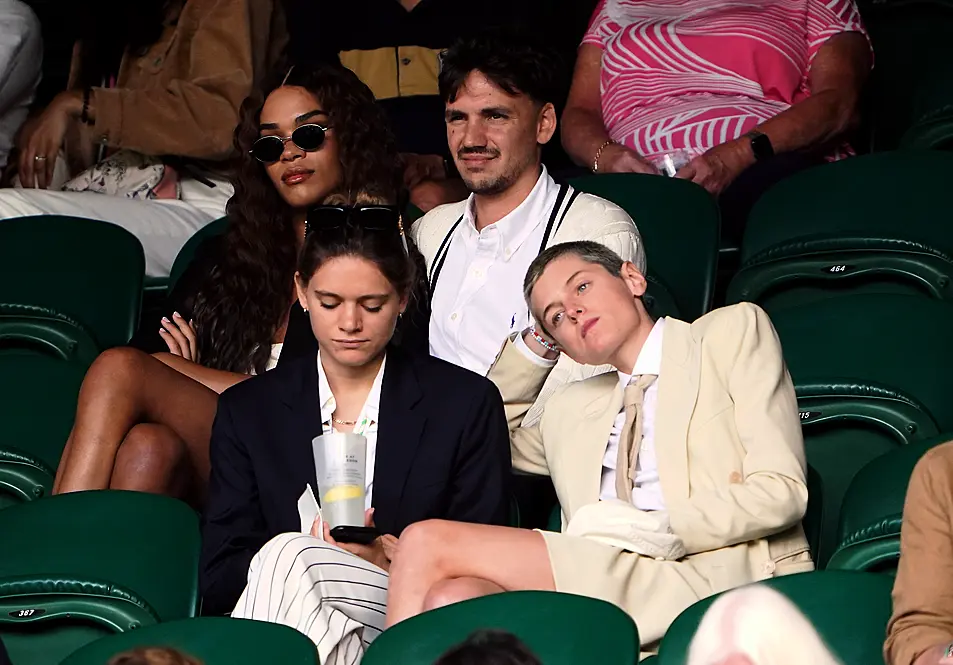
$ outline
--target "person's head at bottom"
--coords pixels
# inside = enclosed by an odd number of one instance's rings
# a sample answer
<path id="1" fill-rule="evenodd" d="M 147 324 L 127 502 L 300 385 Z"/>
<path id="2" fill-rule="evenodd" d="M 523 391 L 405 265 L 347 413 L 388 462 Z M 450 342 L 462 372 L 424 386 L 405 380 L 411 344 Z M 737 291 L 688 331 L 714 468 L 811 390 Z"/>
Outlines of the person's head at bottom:
<path id="1" fill-rule="evenodd" d="M 688 665 L 832 665 L 841 665 L 831 653 L 810 622 L 786 596 L 764 585 L 753 585 L 726 593 L 717 599 L 706 612 L 691 642 L 687 661 Z"/>
<path id="2" fill-rule="evenodd" d="M 530 266 L 524 281 L 524 295 L 537 324 L 538 331 L 552 338 L 566 354 L 577 362 L 590 365 L 609 364 L 624 371 L 630 370 L 634 365 L 639 352 L 654 324 L 642 301 L 647 285 L 646 279 L 633 263 L 622 260 L 615 252 L 600 244 L 588 240 L 555 245 L 541 253 Z"/>
<path id="3" fill-rule="evenodd" d="M 417 264 L 411 257 L 412 248 L 403 234 L 397 207 L 377 204 L 380 198 L 361 194 L 354 206 L 327 205 L 314 208 L 309 212 L 307 236 L 299 260 L 295 279 L 299 301 L 309 316 L 313 333 L 317 340 L 325 370 L 346 373 L 377 366 L 394 334 L 400 316 L 407 307 L 417 276 Z"/>
<path id="4" fill-rule="evenodd" d="M 473 633 L 462 643 L 450 649 L 437 660 L 433 665 L 542 665 L 540 661 L 519 638 L 507 632 L 491 630 L 484 630 Z"/>
<path id="5" fill-rule="evenodd" d="M 118 654 L 109 660 L 108 665 L 202 665 L 201 661 L 186 655 L 175 649 L 166 647 L 141 647 Z"/>

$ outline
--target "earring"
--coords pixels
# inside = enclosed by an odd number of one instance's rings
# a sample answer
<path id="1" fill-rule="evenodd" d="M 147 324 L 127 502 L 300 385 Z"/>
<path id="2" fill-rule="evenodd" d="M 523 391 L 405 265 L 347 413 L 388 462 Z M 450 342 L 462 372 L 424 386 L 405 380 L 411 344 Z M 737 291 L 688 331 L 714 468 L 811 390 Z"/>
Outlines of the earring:
<path id="1" fill-rule="evenodd" d="M 309 312 L 307 311 L 309 310 L 305 307 L 302 308 L 305 313 Z"/>

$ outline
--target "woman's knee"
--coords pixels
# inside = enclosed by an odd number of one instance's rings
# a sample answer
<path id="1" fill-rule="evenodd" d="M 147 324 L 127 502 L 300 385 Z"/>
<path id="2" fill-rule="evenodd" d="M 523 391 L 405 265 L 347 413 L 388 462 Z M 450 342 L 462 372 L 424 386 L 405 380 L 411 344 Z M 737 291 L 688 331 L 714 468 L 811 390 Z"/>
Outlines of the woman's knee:
<path id="1" fill-rule="evenodd" d="M 470 578 L 455 578 L 439 581 L 432 586 L 425 596 L 423 610 L 427 611 L 467 600 L 501 592 L 501 588 L 487 581 Z"/>
<path id="2" fill-rule="evenodd" d="M 398 554 L 409 558 L 435 560 L 442 556 L 453 539 L 453 531 L 458 524 L 450 521 L 433 519 L 419 522 L 410 525 L 400 534 Z"/>
<path id="3" fill-rule="evenodd" d="M 118 347 L 104 351 L 100 354 L 87 371 L 86 382 L 93 380 L 105 380 L 114 385 L 124 385 L 141 382 L 144 364 L 151 358 L 147 354 L 137 349 L 129 347 Z"/>
<path id="4" fill-rule="evenodd" d="M 155 482 L 168 477 L 180 470 L 189 455 L 186 445 L 172 430 L 162 425 L 151 423 L 141 423 L 134 426 L 128 433 L 121 444 L 116 458 L 113 484 L 120 483 L 124 485 L 139 480 L 149 482 Z"/>

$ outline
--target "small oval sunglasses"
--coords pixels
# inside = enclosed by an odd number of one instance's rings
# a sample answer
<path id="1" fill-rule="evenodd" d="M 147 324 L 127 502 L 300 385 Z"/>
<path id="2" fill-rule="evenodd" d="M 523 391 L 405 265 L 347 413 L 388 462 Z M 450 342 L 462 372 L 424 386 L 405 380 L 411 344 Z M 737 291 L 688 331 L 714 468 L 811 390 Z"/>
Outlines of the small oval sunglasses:
<path id="1" fill-rule="evenodd" d="M 256 140 L 249 152 L 254 158 L 263 163 L 268 164 L 276 162 L 280 160 L 286 142 L 290 141 L 301 150 L 311 152 L 318 150 L 325 143 L 326 134 L 329 128 L 315 123 L 300 125 L 287 137 L 273 136 L 263 136 Z"/>

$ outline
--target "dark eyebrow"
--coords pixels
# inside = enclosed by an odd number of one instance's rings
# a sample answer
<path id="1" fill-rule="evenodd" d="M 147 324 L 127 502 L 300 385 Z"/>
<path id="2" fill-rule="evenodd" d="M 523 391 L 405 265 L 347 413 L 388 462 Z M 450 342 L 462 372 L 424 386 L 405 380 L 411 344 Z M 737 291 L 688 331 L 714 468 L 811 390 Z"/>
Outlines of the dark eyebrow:
<path id="1" fill-rule="evenodd" d="M 328 115 L 324 110 L 316 109 L 296 117 L 295 122 L 297 124 L 302 124 L 308 120 L 320 115 Z M 275 130 L 279 129 L 279 125 L 276 123 L 264 123 L 259 125 L 259 131 L 268 130 Z"/>
<path id="2" fill-rule="evenodd" d="M 496 115 L 503 115 L 508 116 L 512 115 L 512 110 L 506 107 L 498 106 L 500 107 L 493 107 L 485 108 L 481 110 L 481 115 L 485 116 Z"/>
<path id="3" fill-rule="evenodd" d="M 544 309 L 542 318 L 545 319 L 550 309 L 554 307 L 562 304 L 560 300 L 555 302 L 551 303 Z M 577 276 L 584 272 L 584 270 L 579 270 L 572 274 L 566 281 L 566 285 L 570 284 Z"/>
<path id="4" fill-rule="evenodd" d="M 370 294 L 361 296 L 357 298 L 357 302 L 365 302 L 365 301 L 378 299 L 385 300 L 389 298 L 389 294 L 383 293 L 385 294 Z M 317 296 L 334 298 L 340 300 L 344 300 L 344 298 L 336 293 L 318 290 L 313 291 Z"/>
<path id="5" fill-rule="evenodd" d="M 295 120 L 296 124 L 300 124 L 312 118 L 321 115 L 329 116 L 325 111 L 318 109 L 314 110 L 309 112 L 298 116 Z"/>

